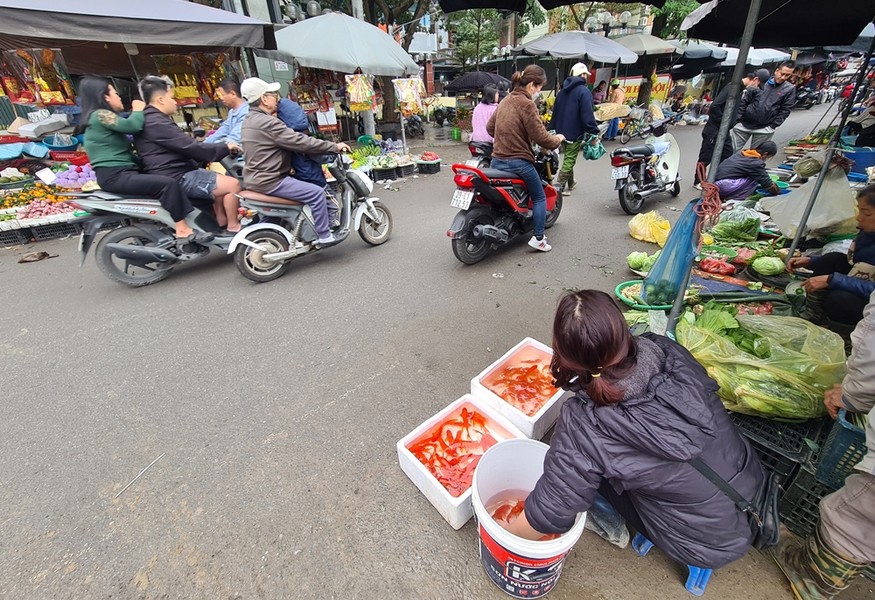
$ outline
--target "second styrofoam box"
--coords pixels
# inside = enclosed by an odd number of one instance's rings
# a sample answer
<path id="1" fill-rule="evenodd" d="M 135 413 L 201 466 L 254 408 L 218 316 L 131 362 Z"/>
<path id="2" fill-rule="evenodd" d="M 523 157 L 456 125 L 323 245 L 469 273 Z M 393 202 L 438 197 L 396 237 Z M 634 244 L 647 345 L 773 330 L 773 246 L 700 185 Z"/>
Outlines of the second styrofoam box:
<path id="1" fill-rule="evenodd" d="M 469 394 L 465 394 L 417 427 L 407 435 L 397 442 L 396 447 L 401 468 L 415 485 L 454 529 L 460 529 L 473 515 L 473 508 L 471 498 L 472 492 L 470 487 L 458 497 L 453 497 L 425 466 L 409 451 L 408 446 L 452 415 L 464 407 L 478 411 L 495 425 L 489 429 L 498 442 L 510 439 L 524 439 L 525 435 L 495 411 Z"/>
<path id="2" fill-rule="evenodd" d="M 478 375 L 471 380 L 471 394 L 505 417 L 528 437 L 532 439 L 541 439 L 555 422 L 558 419 L 564 399 L 565 392 L 560 389 L 545 403 L 537 413 L 530 417 L 501 398 L 481 383 L 498 369 L 505 367 L 516 354 L 528 347 L 533 347 L 547 353 L 552 357 L 552 348 L 532 338 L 526 337 Z"/>

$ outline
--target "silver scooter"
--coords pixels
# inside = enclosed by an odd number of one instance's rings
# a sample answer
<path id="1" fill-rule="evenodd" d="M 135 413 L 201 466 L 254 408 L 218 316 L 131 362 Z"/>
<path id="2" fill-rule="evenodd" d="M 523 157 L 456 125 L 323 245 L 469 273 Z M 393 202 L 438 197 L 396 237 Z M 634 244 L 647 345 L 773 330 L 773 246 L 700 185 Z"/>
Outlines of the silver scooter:
<path id="1" fill-rule="evenodd" d="M 247 211 L 247 217 L 254 217 L 254 223 L 245 227 L 231 241 L 226 252 L 234 255 L 235 263 L 241 274 L 251 280 L 260 283 L 275 280 L 286 272 L 292 259 L 328 247 L 319 244 L 312 213 L 309 206 L 296 201 L 245 190 L 239 194 L 242 208 Z M 350 169 L 353 160 L 344 155 L 338 155 L 329 166 L 330 173 L 341 186 L 338 198 L 330 197 L 328 202 L 337 202 L 340 223 L 334 232 L 336 240 L 331 246 L 338 244 L 349 236 L 351 229 L 355 229 L 366 243 L 375 246 L 385 243 L 391 234 L 393 226 L 392 216 L 387 207 L 376 198 L 370 198 L 374 185 L 369 177 L 359 171 Z"/>

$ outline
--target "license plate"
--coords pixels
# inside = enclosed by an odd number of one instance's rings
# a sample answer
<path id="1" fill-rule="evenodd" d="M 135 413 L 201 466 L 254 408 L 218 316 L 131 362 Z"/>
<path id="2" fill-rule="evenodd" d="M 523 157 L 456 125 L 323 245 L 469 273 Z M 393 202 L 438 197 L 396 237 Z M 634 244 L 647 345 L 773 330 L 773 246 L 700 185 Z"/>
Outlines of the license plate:
<path id="1" fill-rule="evenodd" d="M 459 209 L 466 210 L 470 207 L 474 194 L 473 192 L 461 190 L 456 190 L 453 195 L 450 205 Z"/>
<path id="2" fill-rule="evenodd" d="M 630 166 L 626 164 L 625 166 L 617 167 L 612 168 L 611 175 L 612 179 L 620 179 L 627 178 L 629 174 Z"/>
<path id="3" fill-rule="evenodd" d="M 478 167 L 479 163 L 479 159 L 470 159 L 465 161 L 465 165 L 468 166 L 474 167 Z"/>

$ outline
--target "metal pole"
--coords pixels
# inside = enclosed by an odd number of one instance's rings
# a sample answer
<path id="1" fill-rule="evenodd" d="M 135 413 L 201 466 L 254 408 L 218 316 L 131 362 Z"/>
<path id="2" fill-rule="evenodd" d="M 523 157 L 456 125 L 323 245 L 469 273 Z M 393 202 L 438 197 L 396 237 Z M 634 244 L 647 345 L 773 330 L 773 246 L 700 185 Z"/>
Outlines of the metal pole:
<path id="1" fill-rule="evenodd" d="M 728 94 L 726 106 L 716 140 L 707 179 L 710 183 L 714 181 L 722 153 L 722 149 L 735 113 L 741 80 L 744 74 L 747 59 L 760 10 L 762 0 L 751 0 L 743 34 L 740 39 L 738 56 Z M 668 319 L 667 336 L 674 338 L 675 329 L 683 307 L 685 294 L 691 277 L 692 263 L 687 268 L 683 283 L 676 296 Z M 694 232 L 693 244 L 697 247 L 699 242 L 698 233 Z"/>
<path id="2" fill-rule="evenodd" d="M 363 125 L 365 134 L 371 136 L 375 135 L 375 124 L 374 113 L 372 109 L 369 109 L 363 112 Z M 364 17 L 363 0 L 352 0 L 352 8 L 353 16 L 358 19 L 364 21 Z"/>
<path id="3" fill-rule="evenodd" d="M 863 62 L 854 87 L 843 113 L 838 127 L 831 139 L 827 149 L 825 158 L 820 172 L 817 177 L 808 202 L 803 213 L 787 257 L 787 263 L 796 250 L 804 232 L 806 225 L 823 184 L 824 178 L 828 170 L 837 145 L 853 105 L 853 101 L 862 85 L 865 77 L 870 68 L 869 63 L 875 51 L 875 38 L 873 38 L 866 56 Z"/>

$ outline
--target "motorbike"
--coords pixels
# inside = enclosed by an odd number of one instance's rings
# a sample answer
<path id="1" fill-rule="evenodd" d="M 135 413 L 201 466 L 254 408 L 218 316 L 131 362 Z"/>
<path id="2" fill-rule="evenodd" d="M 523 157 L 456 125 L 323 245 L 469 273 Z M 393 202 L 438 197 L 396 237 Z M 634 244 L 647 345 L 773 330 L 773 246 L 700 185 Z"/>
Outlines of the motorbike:
<path id="1" fill-rule="evenodd" d="M 210 242 L 196 243 L 184 243 L 176 239 L 174 220 L 157 199 L 147 197 L 115 194 L 100 190 L 92 192 L 67 194 L 70 198 L 66 202 L 76 210 L 89 213 L 76 221 L 84 226 L 79 241 L 80 267 L 83 265 L 99 231 L 105 227 L 116 227 L 103 236 L 94 249 L 95 260 L 102 273 L 111 280 L 132 287 L 141 287 L 163 281 L 178 264 L 202 259 L 213 250 L 226 251 L 233 239 L 234 235 L 224 234 L 215 217 L 211 207 L 194 205 L 194 210 L 186 216 L 186 223 L 197 233 L 212 233 L 216 236 Z M 234 167 L 229 160 L 228 167 Z"/>
<path id="2" fill-rule="evenodd" d="M 254 223 L 245 227 L 231 239 L 226 252 L 234 255 L 235 264 L 242 275 L 257 283 L 272 281 L 283 275 L 288 270 L 291 260 L 327 247 L 319 244 L 312 213 L 310 207 L 296 201 L 245 190 L 240 192 L 241 206 Z M 388 208 L 376 198 L 372 198 L 373 182 L 365 174 L 349 168 L 353 161 L 345 155 L 337 155 L 328 168 L 341 187 L 339 213 L 340 224 L 334 233 L 336 240 L 331 246 L 341 243 L 349 236 L 352 229 L 357 230 L 363 241 L 372 246 L 381 245 L 389 239 L 393 228 L 393 220 Z"/>
<path id="3" fill-rule="evenodd" d="M 645 132 L 651 134 L 645 141 L 644 145 L 618 148 L 611 153 L 612 176 L 622 209 L 628 214 L 632 215 L 640 213 L 645 199 L 654 194 L 668 191 L 673 196 L 678 196 L 681 190 L 678 172 L 680 161 L 680 149 L 674 137 L 666 131 L 667 118 L 648 125 Z"/>
<path id="4" fill-rule="evenodd" d="M 453 107 L 438 106 L 433 112 L 433 117 L 437 126 L 442 127 L 445 121 L 449 123 L 453 122 L 456 116 L 456 109 Z"/>
<path id="5" fill-rule="evenodd" d="M 489 168 L 480 168 L 466 164 L 454 164 L 452 168 L 456 187 L 450 205 L 459 210 L 446 234 L 451 239 L 453 252 L 457 259 L 465 264 L 472 265 L 481 261 L 491 252 L 516 238 L 530 233 L 534 228 L 531 199 L 525 183 L 519 176 L 513 173 Z M 545 226 L 549 229 L 557 222 L 562 207 L 562 197 L 551 184 L 559 165 L 558 150 L 549 151 L 536 147 L 536 157 L 535 166 L 542 179 L 546 195 L 547 215 Z"/>
<path id="6" fill-rule="evenodd" d="M 413 115 L 404 119 L 406 134 L 412 137 L 424 137 L 425 133 L 424 127 L 422 119 L 419 115 Z"/>
<path id="7" fill-rule="evenodd" d="M 476 167 L 480 169 L 489 168 L 492 158 L 493 144 L 488 142 L 469 142 L 468 148 L 472 158 L 465 162 L 466 165 Z"/>
<path id="8" fill-rule="evenodd" d="M 819 93 L 806 88 L 797 88 L 793 109 L 811 109 L 817 102 Z"/>

